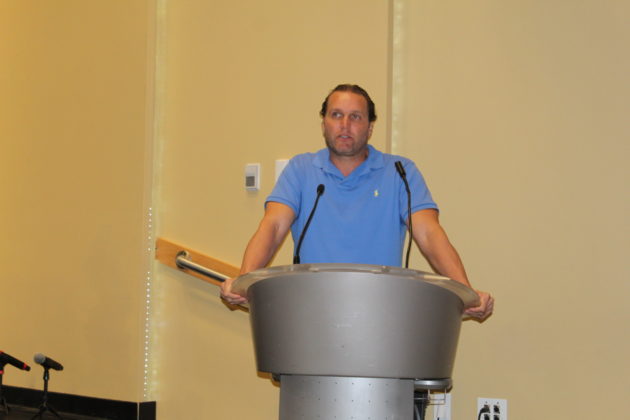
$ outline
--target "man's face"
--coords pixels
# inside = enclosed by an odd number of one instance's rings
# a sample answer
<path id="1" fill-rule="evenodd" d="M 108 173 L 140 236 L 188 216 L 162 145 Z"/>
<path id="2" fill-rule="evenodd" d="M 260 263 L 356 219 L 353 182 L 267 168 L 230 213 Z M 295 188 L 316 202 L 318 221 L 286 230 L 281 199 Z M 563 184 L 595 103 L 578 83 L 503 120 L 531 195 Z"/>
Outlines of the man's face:
<path id="1" fill-rule="evenodd" d="M 322 129 L 326 144 L 332 155 L 339 157 L 364 157 L 368 141 L 372 133 L 373 123 L 369 121 L 367 100 L 361 95 L 345 91 L 338 91 L 331 94 L 328 99 L 327 110 L 322 122 Z"/>

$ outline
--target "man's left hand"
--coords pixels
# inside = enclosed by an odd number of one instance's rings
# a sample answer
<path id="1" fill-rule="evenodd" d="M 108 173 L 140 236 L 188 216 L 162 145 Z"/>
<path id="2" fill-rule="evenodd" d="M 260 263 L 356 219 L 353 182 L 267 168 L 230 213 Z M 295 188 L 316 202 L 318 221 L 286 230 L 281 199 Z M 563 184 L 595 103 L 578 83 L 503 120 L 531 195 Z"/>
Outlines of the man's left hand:
<path id="1" fill-rule="evenodd" d="M 481 291 L 475 290 L 479 296 L 480 300 L 480 304 L 479 306 L 467 309 L 463 314 L 479 320 L 483 320 L 492 314 L 494 305 L 494 299 L 489 293 Z"/>

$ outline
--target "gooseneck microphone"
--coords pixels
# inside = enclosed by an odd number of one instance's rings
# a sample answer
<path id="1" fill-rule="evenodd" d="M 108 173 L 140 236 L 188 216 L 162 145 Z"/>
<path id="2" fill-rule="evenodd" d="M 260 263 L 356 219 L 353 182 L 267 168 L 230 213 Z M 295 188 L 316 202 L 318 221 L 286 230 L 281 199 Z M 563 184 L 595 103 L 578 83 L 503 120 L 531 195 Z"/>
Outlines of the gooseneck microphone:
<path id="1" fill-rule="evenodd" d="M 319 184 L 317 188 L 317 196 L 313 207 L 308 218 L 303 230 L 301 234 L 297 245 L 295 254 L 293 260 L 293 264 L 300 264 L 300 251 L 303 239 L 312 219 L 318 204 L 319 199 L 323 195 L 325 188 L 324 184 Z"/>
<path id="2" fill-rule="evenodd" d="M 21 361 L 2 351 L 0 351 L 0 373 L 3 369 L 5 364 L 9 364 L 19 369 L 23 370 L 30 371 L 31 368 L 25 363 Z"/>
<path id="3" fill-rule="evenodd" d="M 409 240 L 406 255 L 406 259 L 405 268 L 408 268 L 410 255 L 411 245 L 413 238 L 413 233 L 411 213 L 411 194 L 409 185 L 406 177 L 406 173 L 402 164 L 400 161 L 396 161 L 395 166 L 398 173 L 402 179 L 404 183 L 407 194 L 408 223 Z"/>
<path id="4" fill-rule="evenodd" d="M 42 366 L 47 369 L 51 369 L 59 371 L 63 370 L 63 366 L 61 364 L 54 360 L 40 353 L 38 353 L 34 355 L 34 361 Z"/>

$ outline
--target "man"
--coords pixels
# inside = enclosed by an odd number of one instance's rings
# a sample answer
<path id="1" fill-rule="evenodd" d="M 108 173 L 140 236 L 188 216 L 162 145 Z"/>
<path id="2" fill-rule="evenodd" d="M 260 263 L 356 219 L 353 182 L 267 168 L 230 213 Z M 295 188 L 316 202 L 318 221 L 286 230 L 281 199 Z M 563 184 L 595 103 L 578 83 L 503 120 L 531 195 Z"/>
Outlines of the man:
<path id="1" fill-rule="evenodd" d="M 470 286 L 463 264 L 439 222 L 437 206 L 433 201 L 420 172 L 409 159 L 382 153 L 368 144 L 376 119 L 375 106 L 368 93 L 359 86 L 343 84 L 336 87 L 323 102 L 321 112 L 323 133 L 327 148 L 315 153 L 302 154 L 291 159 L 267 201 L 263 219 L 246 248 L 241 267 L 241 274 L 267 266 L 291 228 L 296 244 L 318 194 L 318 185 L 325 185 L 325 190 L 302 245 L 300 256 L 303 263 L 356 263 L 401 266 L 407 219 L 407 198 L 403 183 L 395 168 L 395 162 L 400 161 L 405 169 L 411 189 L 413 239 L 435 272 Z M 483 320 L 493 312 L 494 299 L 487 293 L 479 291 L 480 305 L 466 310 L 466 315 Z M 231 293 L 232 278 L 222 284 L 221 297 L 231 304 L 245 303 L 247 298 Z"/>

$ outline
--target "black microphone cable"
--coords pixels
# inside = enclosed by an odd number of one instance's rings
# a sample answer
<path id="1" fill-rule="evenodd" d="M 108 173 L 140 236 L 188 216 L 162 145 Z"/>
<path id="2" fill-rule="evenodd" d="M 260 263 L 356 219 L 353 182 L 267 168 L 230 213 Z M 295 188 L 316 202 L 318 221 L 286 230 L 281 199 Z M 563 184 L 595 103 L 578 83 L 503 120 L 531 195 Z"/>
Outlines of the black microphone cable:
<path id="1" fill-rule="evenodd" d="M 302 243 L 303 239 L 312 219 L 318 204 L 319 199 L 323 195 L 325 188 L 324 184 L 319 184 L 317 188 L 317 196 L 313 207 L 305 225 L 303 229 L 298 242 L 293 260 L 293 264 L 300 264 L 300 256 L 299 256 Z"/>
<path id="2" fill-rule="evenodd" d="M 406 173 L 401 162 L 396 160 L 395 166 L 398 173 L 402 179 L 404 183 L 407 194 L 408 223 L 409 240 L 406 255 L 406 259 L 405 268 L 409 268 L 409 262 L 411 246 L 413 238 L 413 232 L 411 216 L 411 194 L 409 185 L 406 177 Z"/>

